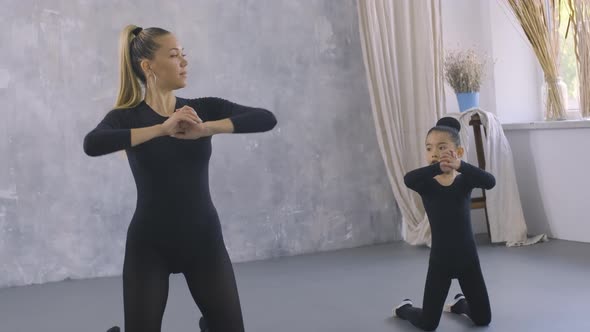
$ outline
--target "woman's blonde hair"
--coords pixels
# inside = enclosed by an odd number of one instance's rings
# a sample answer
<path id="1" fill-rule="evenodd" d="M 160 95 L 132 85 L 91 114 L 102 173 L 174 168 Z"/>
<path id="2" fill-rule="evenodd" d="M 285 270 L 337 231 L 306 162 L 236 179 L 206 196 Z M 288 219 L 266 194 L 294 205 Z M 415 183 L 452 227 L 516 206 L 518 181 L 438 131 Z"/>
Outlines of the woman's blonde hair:
<path id="1" fill-rule="evenodd" d="M 116 101 L 115 108 L 131 108 L 137 106 L 143 99 L 141 83 L 146 84 L 146 78 L 140 64 L 142 60 L 146 59 L 150 60 L 154 58 L 154 54 L 161 46 L 154 40 L 158 37 L 169 34 L 169 31 L 155 27 L 144 29 L 135 25 L 127 25 L 120 34 L 119 46 L 120 75 L 118 96 Z"/>

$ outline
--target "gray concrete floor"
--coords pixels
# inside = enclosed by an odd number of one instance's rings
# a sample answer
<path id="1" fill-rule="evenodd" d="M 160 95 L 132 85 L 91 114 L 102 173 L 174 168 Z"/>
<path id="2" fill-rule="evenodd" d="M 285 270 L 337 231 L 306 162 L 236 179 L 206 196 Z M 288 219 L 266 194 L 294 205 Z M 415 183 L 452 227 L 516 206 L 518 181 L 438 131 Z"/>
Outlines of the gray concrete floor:
<path id="1" fill-rule="evenodd" d="M 406 297 L 413 298 L 415 305 L 421 305 L 427 267 L 428 249 L 411 247 L 402 243 L 390 244 L 272 260 L 239 264 L 235 265 L 247 331 L 258 332 L 319 332 L 328 331 L 349 332 L 372 331 L 377 332 L 418 331 L 407 322 L 390 317 L 392 308 Z M 547 243 L 527 247 L 511 248 L 481 244 L 479 250 L 492 307 L 492 325 L 476 329 L 466 317 L 444 313 L 438 331 L 470 331 L 519 332 L 590 331 L 590 244 L 553 240 Z M 112 325 L 123 325 L 121 277 L 75 281 L 69 281 L 24 287 L 0 289 L 0 332 L 79 332 L 104 331 Z M 200 315 L 189 294 L 183 275 L 172 275 L 170 293 L 162 330 L 171 332 L 198 331 L 197 322 Z M 458 283 L 453 281 L 449 299 L 459 290 Z"/>

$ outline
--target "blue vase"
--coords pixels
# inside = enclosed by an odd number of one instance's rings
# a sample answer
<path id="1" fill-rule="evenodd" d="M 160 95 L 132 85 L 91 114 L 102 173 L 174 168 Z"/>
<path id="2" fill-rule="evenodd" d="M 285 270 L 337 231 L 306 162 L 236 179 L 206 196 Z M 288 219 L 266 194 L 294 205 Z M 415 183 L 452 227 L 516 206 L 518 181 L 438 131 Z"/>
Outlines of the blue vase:
<path id="1" fill-rule="evenodd" d="M 456 93 L 459 106 L 460 112 L 464 112 L 469 109 L 480 106 L 479 105 L 479 92 L 471 92 L 467 93 Z"/>

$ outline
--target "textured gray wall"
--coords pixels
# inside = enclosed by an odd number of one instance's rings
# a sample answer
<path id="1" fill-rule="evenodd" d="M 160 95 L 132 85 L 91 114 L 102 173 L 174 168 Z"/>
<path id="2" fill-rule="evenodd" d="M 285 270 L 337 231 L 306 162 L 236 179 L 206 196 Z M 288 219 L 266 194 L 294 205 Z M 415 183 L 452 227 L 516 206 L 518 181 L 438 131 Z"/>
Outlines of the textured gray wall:
<path id="1" fill-rule="evenodd" d="M 190 85 L 177 93 L 183 97 L 220 96 L 242 104 L 263 106 L 275 112 L 280 124 L 269 134 L 216 136 L 210 174 L 213 198 L 220 215 L 230 256 L 237 262 L 399 240 L 400 216 L 390 189 L 376 141 L 359 41 L 355 1 L 349 0 L 233 0 L 169 1 L 112 1 L 2 0 L 0 15 L 0 100 L 0 271 L 0 287 L 60 280 L 120 274 L 122 268 L 125 234 L 135 206 L 136 193 L 131 173 L 122 152 L 99 158 L 88 158 L 82 151 L 82 138 L 104 115 L 114 102 L 117 85 L 117 43 L 119 30 L 127 23 L 164 27 L 176 33 L 189 55 Z"/>

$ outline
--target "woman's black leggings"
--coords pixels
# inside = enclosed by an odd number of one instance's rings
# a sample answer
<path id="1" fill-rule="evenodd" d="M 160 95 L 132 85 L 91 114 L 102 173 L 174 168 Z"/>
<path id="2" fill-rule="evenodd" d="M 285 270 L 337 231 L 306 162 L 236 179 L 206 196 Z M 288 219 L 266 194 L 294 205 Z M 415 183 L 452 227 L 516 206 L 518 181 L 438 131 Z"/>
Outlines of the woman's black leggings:
<path id="1" fill-rule="evenodd" d="M 447 295 L 453 278 L 457 278 L 466 299 L 466 304 L 462 312 L 469 316 L 474 323 L 479 326 L 487 326 L 491 321 L 491 310 L 488 295 L 479 262 L 475 262 L 460 270 L 459 273 L 454 273 L 447 268 L 439 264 L 430 262 L 424 292 L 423 305 L 423 309 L 410 306 L 406 306 L 399 309 L 397 313 L 400 318 L 408 320 L 415 326 L 426 331 L 433 331 L 438 327 Z"/>
<path id="2" fill-rule="evenodd" d="M 222 239 L 200 248 L 202 252 L 195 255 L 187 255 L 183 248 L 170 249 L 150 243 L 139 236 L 135 236 L 129 232 L 127 239 L 123 272 L 125 332 L 160 332 L 169 289 L 169 277 L 171 273 L 183 273 L 194 301 L 203 315 L 211 332 L 244 332 L 243 321 L 237 287 L 231 262 Z"/>

